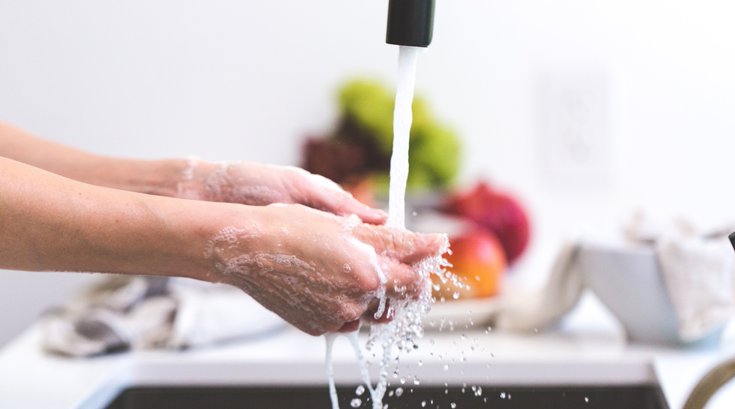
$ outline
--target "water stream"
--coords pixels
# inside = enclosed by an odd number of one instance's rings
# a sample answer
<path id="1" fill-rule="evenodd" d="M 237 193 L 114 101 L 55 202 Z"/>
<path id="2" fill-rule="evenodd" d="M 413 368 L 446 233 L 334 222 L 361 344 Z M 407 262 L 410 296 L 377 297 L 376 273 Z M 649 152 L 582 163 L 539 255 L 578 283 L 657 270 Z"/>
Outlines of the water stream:
<path id="1" fill-rule="evenodd" d="M 348 335 L 354 349 L 362 377 L 369 392 L 373 409 L 383 409 L 383 397 L 387 389 L 390 365 L 397 360 L 397 353 L 415 345 L 414 341 L 422 335 L 422 316 L 428 311 L 431 301 L 431 294 L 427 287 L 428 294 L 415 301 L 391 304 L 393 319 L 390 323 L 373 325 L 368 343 L 368 349 L 379 347 L 382 351 L 380 362 L 379 376 L 376 384 L 373 388 L 368 369 L 368 365 L 358 341 L 357 332 Z M 395 101 L 393 130 L 394 134 L 390 171 L 389 212 L 388 225 L 395 228 L 405 228 L 405 194 L 409 168 L 409 144 L 412 121 L 412 107 L 414 94 L 416 66 L 420 48 L 399 46 L 397 90 Z M 327 370 L 332 408 L 339 409 L 332 363 L 332 352 L 336 334 L 326 335 Z M 434 260 L 418 268 L 418 273 L 425 279 L 442 264 L 440 260 Z M 386 281 L 381 276 L 381 288 L 378 295 L 380 302 L 376 317 L 383 315 L 386 305 L 385 289 Z M 361 404 L 360 398 L 355 398 L 352 406 Z"/>

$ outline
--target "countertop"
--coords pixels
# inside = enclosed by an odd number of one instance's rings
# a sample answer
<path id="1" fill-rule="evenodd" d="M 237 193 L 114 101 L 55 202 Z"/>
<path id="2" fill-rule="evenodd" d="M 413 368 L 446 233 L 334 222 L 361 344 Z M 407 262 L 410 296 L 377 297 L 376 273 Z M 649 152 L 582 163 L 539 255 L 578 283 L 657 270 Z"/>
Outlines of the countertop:
<path id="1" fill-rule="evenodd" d="M 504 333 L 483 329 L 458 329 L 451 333 L 428 332 L 419 349 L 401 358 L 401 374 L 413 374 L 421 379 L 422 384 L 467 383 L 506 385 L 513 384 L 628 384 L 659 382 L 672 409 L 680 408 L 693 385 L 715 364 L 735 354 L 735 343 L 729 329 L 720 347 L 706 350 L 688 350 L 651 346 L 629 345 L 617 325 L 595 299 L 587 296 L 570 317 L 555 331 L 527 334 Z M 290 328 L 265 337 L 226 345 L 188 351 L 143 351 L 90 359 L 70 359 L 43 354 L 39 346 L 40 328 L 35 324 L 0 351 L 0 409 L 93 409 L 101 407 L 125 385 L 168 384 L 325 384 L 324 355 L 325 343 L 322 337 L 311 337 Z M 358 385 L 359 377 L 353 352 L 346 339 L 337 339 L 334 358 L 337 383 Z M 727 385 L 707 408 L 732 409 L 735 405 L 735 385 Z"/>

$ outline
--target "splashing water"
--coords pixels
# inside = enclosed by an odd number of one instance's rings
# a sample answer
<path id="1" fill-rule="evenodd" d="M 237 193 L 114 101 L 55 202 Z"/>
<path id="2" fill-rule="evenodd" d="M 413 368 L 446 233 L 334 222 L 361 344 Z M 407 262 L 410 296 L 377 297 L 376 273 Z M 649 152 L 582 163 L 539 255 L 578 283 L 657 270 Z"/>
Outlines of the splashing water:
<path id="1" fill-rule="evenodd" d="M 419 338 L 423 336 L 422 317 L 429 311 L 432 302 L 430 273 L 441 274 L 447 265 L 446 261 L 440 256 L 448 250 L 448 239 L 436 257 L 427 259 L 413 266 L 425 288 L 417 300 L 392 300 L 388 313 L 394 317 L 390 323 L 372 325 L 367 345 L 368 350 L 375 348 L 381 348 L 379 376 L 376 385 L 372 385 L 368 369 L 368 364 L 363 355 L 356 332 L 348 336 L 355 352 L 362 377 L 371 399 L 373 409 L 383 409 L 383 398 L 388 386 L 389 368 L 392 362 L 398 362 L 398 353 L 415 349 Z M 409 146 L 416 67 L 420 48 L 403 46 L 399 48 L 397 89 L 395 102 L 393 152 L 391 157 L 388 226 L 400 229 L 405 229 L 405 193 L 409 168 Z M 332 367 L 332 350 L 335 334 L 327 336 L 327 370 L 333 409 L 339 409 Z M 386 280 L 380 276 L 381 287 L 378 292 L 380 303 L 376 317 L 383 315 L 386 302 Z"/>

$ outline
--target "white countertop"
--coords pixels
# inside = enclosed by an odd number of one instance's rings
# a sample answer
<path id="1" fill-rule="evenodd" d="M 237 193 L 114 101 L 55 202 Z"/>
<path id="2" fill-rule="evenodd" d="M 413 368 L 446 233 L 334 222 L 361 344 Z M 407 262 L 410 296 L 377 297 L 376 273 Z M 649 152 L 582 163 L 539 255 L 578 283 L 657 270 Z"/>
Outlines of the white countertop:
<path id="1" fill-rule="evenodd" d="M 576 384 L 634 384 L 660 382 L 671 409 L 679 409 L 693 386 L 710 367 L 735 354 L 735 343 L 728 334 L 720 349 L 689 350 L 627 345 L 619 329 L 589 296 L 558 331 L 527 335 L 492 332 L 482 330 L 450 333 L 427 333 L 420 349 L 402 358 L 402 373 L 416 375 L 426 384 L 450 382 L 505 385 Z M 324 340 L 289 329 L 271 336 L 228 345 L 190 351 L 152 351 L 129 353 L 92 359 L 69 359 L 47 355 L 39 349 L 39 326 L 32 326 L 0 352 L 0 409 L 95 409 L 101 407 L 124 386 L 152 384 L 215 384 L 219 385 L 256 384 L 325 384 L 324 359 Z M 335 372 L 338 383 L 358 384 L 359 378 L 353 353 L 346 340 L 340 339 L 335 348 Z M 735 405 L 735 383 L 723 389 L 709 405 L 708 409 L 732 409 Z"/>

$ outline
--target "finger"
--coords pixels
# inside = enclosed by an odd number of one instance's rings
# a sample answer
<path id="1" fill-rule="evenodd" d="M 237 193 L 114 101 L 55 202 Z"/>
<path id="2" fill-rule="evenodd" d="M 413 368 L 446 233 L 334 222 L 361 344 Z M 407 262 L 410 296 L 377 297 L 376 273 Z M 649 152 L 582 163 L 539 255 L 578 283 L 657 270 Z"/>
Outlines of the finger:
<path id="1" fill-rule="evenodd" d="M 390 300 L 386 298 L 386 303 L 382 315 L 376 318 L 375 316 L 378 311 L 379 305 L 379 300 L 376 299 L 372 302 L 366 313 L 362 316 L 372 322 L 381 323 L 386 323 L 392 321 L 394 315 L 393 311 L 390 307 Z"/>
<path id="2" fill-rule="evenodd" d="M 386 293 L 390 296 L 401 298 L 414 298 L 419 295 L 421 288 L 421 276 L 411 266 L 398 262 L 392 259 L 383 259 L 382 266 L 387 278 L 386 287 Z"/>
<path id="3" fill-rule="evenodd" d="M 345 191 L 346 195 L 336 211 L 342 215 L 351 215 L 353 214 L 359 217 L 363 222 L 378 225 L 385 224 L 388 218 L 388 215 L 385 211 L 371 207 L 361 202 Z"/>
<path id="4" fill-rule="evenodd" d="M 445 235 L 441 234 L 427 234 L 415 233 L 405 230 L 397 229 L 384 226 L 363 225 L 356 226 L 353 232 L 357 238 L 371 245 L 375 248 L 376 252 L 389 258 L 392 258 L 406 264 L 414 264 L 426 258 L 436 256 L 447 243 L 447 239 Z"/>
<path id="5" fill-rule="evenodd" d="M 315 192 L 315 205 L 320 207 L 324 210 L 330 211 L 336 214 L 344 216 L 356 215 L 364 222 L 372 224 L 384 224 L 387 220 L 388 216 L 385 211 L 371 207 L 354 198 L 350 193 L 342 190 L 336 183 L 334 189 L 320 189 Z"/>
<path id="6" fill-rule="evenodd" d="M 345 323 L 337 332 L 346 333 L 354 332 L 358 330 L 360 326 L 360 320 L 355 320 Z"/>

